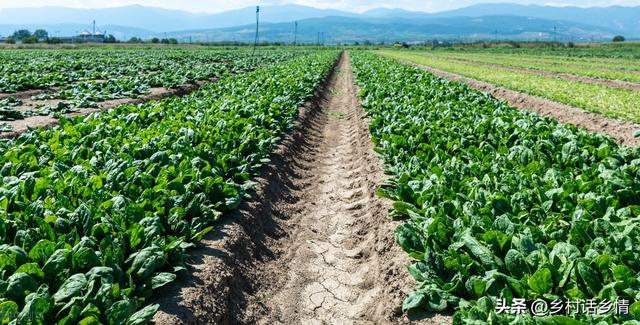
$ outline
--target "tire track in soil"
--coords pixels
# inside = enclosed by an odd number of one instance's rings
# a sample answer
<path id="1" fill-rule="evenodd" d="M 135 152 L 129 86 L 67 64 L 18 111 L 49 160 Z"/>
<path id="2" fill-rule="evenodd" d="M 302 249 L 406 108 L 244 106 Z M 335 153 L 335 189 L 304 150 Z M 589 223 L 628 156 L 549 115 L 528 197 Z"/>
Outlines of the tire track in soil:
<path id="1" fill-rule="evenodd" d="M 376 188 L 384 181 L 381 161 L 374 153 L 366 121 L 359 105 L 349 58 L 345 52 L 328 84 L 328 93 L 320 104 L 321 113 L 307 132 L 310 150 L 299 159 L 294 167 L 300 178 L 293 196 L 293 205 L 284 209 L 286 237 L 275 243 L 277 257 L 258 266 L 262 274 L 254 285 L 256 291 L 248 297 L 243 322 L 262 324 L 393 324 L 409 322 L 401 313 L 400 307 L 405 295 L 414 285 L 404 267 L 409 259 L 393 241 L 393 230 L 396 224 L 386 217 L 391 203 L 375 195 Z M 424 323 L 451 323 L 450 319 L 436 315 Z"/>

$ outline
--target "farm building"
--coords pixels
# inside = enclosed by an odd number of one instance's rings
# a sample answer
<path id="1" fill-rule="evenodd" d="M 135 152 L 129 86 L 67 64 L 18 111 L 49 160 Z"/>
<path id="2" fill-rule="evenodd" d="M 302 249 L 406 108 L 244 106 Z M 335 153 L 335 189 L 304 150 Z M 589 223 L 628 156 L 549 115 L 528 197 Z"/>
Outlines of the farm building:
<path id="1" fill-rule="evenodd" d="M 87 31 L 83 31 L 78 35 L 74 37 L 73 38 L 73 42 L 87 42 L 100 43 L 104 42 L 105 38 L 105 34 L 103 32 L 97 31 L 91 32 Z"/>

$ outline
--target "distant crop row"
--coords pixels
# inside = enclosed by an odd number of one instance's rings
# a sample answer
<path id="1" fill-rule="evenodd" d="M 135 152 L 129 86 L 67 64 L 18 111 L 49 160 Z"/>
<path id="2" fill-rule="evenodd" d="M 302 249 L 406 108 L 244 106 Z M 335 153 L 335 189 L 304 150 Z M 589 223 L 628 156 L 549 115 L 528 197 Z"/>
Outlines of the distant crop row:
<path id="1" fill-rule="evenodd" d="M 10 92 L 64 86 L 77 82 L 129 78 L 148 87 L 163 87 L 170 88 L 218 76 L 227 71 L 240 71 L 277 53 L 291 57 L 294 53 L 287 51 L 259 52 L 257 57 L 253 57 L 251 52 L 243 50 L 173 49 L 80 49 L 78 50 L 21 50 L 3 51 L 0 56 L 0 92 Z M 245 66 L 238 66 L 241 62 Z"/>
<path id="2" fill-rule="evenodd" d="M 395 201 L 392 216 L 406 220 L 395 232 L 396 240 L 415 261 L 407 269 L 420 285 L 404 302 L 404 309 L 455 310 L 454 324 L 601 324 L 620 323 L 639 324 L 640 314 L 640 181 L 640 150 L 617 146 L 606 136 L 590 134 L 571 126 L 518 110 L 460 83 L 447 81 L 419 69 L 368 53 L 355 53 L 352 58 L 364 108 L 371 122 L 370 128 L 377 151 L 382 154 L 390 180 L 379 190 L 379 194 Z M 514 298 L 545 301 L 587 299 L 630 302 L 629 314 L 577 315 L 560 314 L 534 318 L 531 314 L 499 314 L 495 308 L 500 298 L 512 305 Z"/>
<path id="3" fill-rule="evenodd" d="M 613 88 L 605 86 L 561 79 L 552 77 L 541 76 L 525 72 L 520 72 L 492 69 L 482 66 L 476 66 L 470 63 L 463 63 L 444 58 L 439 58 L 418 54 L 394 51 L 384 51 L 383 55 L 435 68 L 510 89 L 550 99 L 561 103 L 580 108 L 607 116 L 629 120 L 635 122 L 640 122 L 640 92 L 630 90 Z"/>
<path id="4" fill-rule="evenodd" d="M 534 46 L 530 47 L 524 46 L 517 48 L 507 46 L 486 48 L 466 49 L 459 49 L 453 51 L 468 52 L 475 52 L 501 54 L 528 55 L 537 55 L 563 57 L 570 59 L 580 59 L 609 60 L 616 59 L 635 60 L 640 59 L 640 45 L 636 42 L 630 42 L 626 43 L 595 43 L 588 46 L 565 47 L 559 46 Z"/>
<path id="5" fill-rule="evenodd" d="M 298 55 L 304 55 L 307 51 L 261 51 L 256 55 L 244 50 L 199 50 L 187 49 L 159 50 L 149 49 L 109 50 L 84 49 L 75 51 L 32 50 L 28 51 L 10 51 L 0 53 L 0 71 L 5 71 L 0 80 L 0 92 L 38 88 L 52 90 L 31 98 L 44 101 L 30 110 L 20 109 L 24 101 L 11 97 L 0 99 L 0 121 L 12 121 L 34 116 L 50 116 L 70 113 L 82 108 L 99 107 L 102 101 L 126 98 L 135 98 L 149 93 L 151 87 L 173 88 L 188 85 L 200 81 L 204 82 L 230 74 L 253 70 L 258 67 L 292 58 Z M 9 125 L 0 123 L 0 132 L 12 131 Z M 45 100 L 61 100 L 55 104 L 46 104 Z M 49 88 L 55 86 L 55 90 Z"/>
<path id="6" fill-rule="evenodd" d="M 620 80 L 634 82 L 640 82 L 640 65 L 634 66 L 635 62 L 631 60 L 618 60 L 610 62 L 598 62 L 593 59 L 589 60 L 582 59 L 578 60 L 570 58 L 538 56 L 504 55 L 496 54 L 481 54 L 467 53 L 463 54 L 436 52 L 435 51 L 428 54 L 441 58 L 456 58 L 464 61 L 488 64 L 493 64 L 501 66 L 539 70 L 548 72 L 574 74 L 574 75 L 613 80 Z"/>
<path id="7" fill-rule="evenodd" d="M 213 223 L 224 213 L 236 208 L 252 186 L 250 179 L 267 160 L 268 155 L 283 134 L 292 127 L 300 105 L 310 98 L 330 69 L 337 52 L 322 52 L 236 76 L 228 76 L 185 97 L 151 102 L 138 106 L 125 105 L 108 112 L 62 121 L 59 127 L 26 133 L 16 140 L 0 142 L 0 323 L 25 324 L 143 324 L 153 316 L 158 306 L 146 304 L 153 291 L 174 280 L 177 272 L 184 269 L 186 250 L 211 230 Z"/>

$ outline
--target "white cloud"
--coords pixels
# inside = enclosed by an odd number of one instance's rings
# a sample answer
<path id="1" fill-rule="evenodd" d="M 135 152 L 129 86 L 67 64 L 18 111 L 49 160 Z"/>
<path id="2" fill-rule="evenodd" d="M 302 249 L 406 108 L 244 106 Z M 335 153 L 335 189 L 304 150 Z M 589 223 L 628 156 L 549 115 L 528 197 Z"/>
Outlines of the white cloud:
<path id="1" fill-rule="evenodd" d="M 219 12 L 248 6 L 292 3 L 322 8 L 328 8 L 352 11 L 362 11 L 377 7 L 398 8 L 431 12 L 458 8 L 479 3 L 496 2 L 509 2 L 525 4 L 541 4 L 542 2 L 534 0 L 332 0 L 216 0 L 193 0 L 189 1 L 179 0 L 112 0 L 108 1 L 86 0 L 0 0 L 0 12 L 3 8 L 16 7 L 63 6 L 67 7 L 88 8 L 111 7 L 136 4 L 151 6 L 186 10 L 194 12 Z M 558 6 L 579 6 L 583 7 L 616 5 L 635 6 L 640 5 L 640 0 L 559 0 L 548 3 Z"/>

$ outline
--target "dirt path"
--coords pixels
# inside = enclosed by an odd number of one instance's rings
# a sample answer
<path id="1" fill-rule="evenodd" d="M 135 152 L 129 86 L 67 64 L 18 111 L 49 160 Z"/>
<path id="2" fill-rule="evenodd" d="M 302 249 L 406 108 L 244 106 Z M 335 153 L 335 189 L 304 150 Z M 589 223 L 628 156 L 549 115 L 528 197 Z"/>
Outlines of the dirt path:
<path id="1" fill-rule="evenodd" d="M 640 138 L 634 136 L 634 133 L 640 129 L 640 125 L 635 123 L 609 118 L 599 114 L 588 112 L 578 108 L 563 104 L 544 98 L 535 96 L 493 85 L 489 83 L 469 78 L 456 74 L 426 66 L 408 62 L 403 63 L 423 69 L 440 77 L 451 80 L 462 82 L 473 88 L 489 93 L 498 99 L 506 101 L 511 106 L 538 114 L 542 116 L 553 118 L 559 122 L 571 124 L 584 129 L 590 132 L 607 134 L 613 138 L 617 143 L 634 147 L 640 146 Z"/>
<path id="2" fill-rule="evenodd" d="M 400 309 L 402 301 L 415 285 L 405 268 L 410 258 L 394 243 L 393 232 L 397 224 L 387 218 L 390 202 L 375 196 L 375 190 L 385 179 L 381 161 L 373 151 L 367 124 L 357 100 L 349 58 L 345 53 L 334 73 L 312 104 L 302 109 L 298 126 L 284 141 L 262 173 L 256 195 L 218 230 L 218 235 L 205 240 L 205 246 L 197 251 L 188 276 L 163 292 L 157 300 L 162 308 L 153 321 L 160 324 L 395 324 L 410 322 Z M 425 324 L 451 324 L 450 317 L 432 315 L 416 323 Z"/>
<path id="3" fill-rule="evenodd" d="M 391 228 L 384 227 L 389 203 L 375 196 L 375 189 L 384 179 L 378 159 L 373 153 L 368 131 L 357 100 L 349 59 L 345 55 L 329 85 L 329 95 L 322 104 L 322 112 L 313 131 L 315 149 L 299 163 L 300 173 L 304 176 L 295 195 L 298 201 L 297 207 L 289 212 L 288 236 L 277 244 L 282 252 L 279 257 L 262 265 L 261 269 L 269 271 L 268 281 L 258 284 L 259 290 L 249 300 L 249 321 L 255 321 L 259 324 L 349 324 L 358 321 L 368 321 L 379 323 L 398 306 L 401 300 L 384 292 L 393 284 L 384 280 L 384 269 L 397 275 L 404 271 L 401 257 L 394 266 L 384 264 L 390 261 L 381 258 L 381 253 L 394 247 Z"/>

